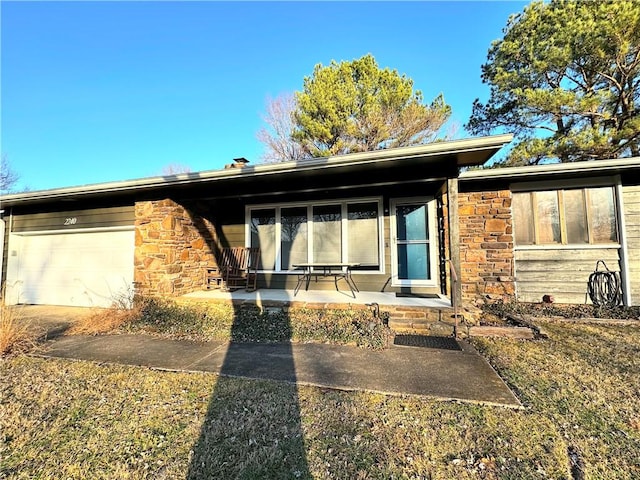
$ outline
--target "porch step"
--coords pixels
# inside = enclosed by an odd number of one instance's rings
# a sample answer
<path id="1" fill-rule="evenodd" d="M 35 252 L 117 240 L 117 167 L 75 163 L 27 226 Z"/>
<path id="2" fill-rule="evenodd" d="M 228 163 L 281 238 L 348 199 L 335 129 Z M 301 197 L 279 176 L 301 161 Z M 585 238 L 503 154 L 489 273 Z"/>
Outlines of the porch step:
<path id="1" fill-rule="evenodd" d="M 448 336 L 453 334 L 455 322 L 453 315 L 453 309 L 449 308 L 404 307 L 398 306 L 396 307 L 386 307 L 389 317 L 388 325 L 395 333 L 414 333 L 426 335 L 433 335 Z"/>
<path id="2" fill-rule="evenodd" d="M 453 335 L 454 331 L 455 323 L 452 321 L 429 320 L 423 319 L 418 320 L 414 319 L 396 318 L 391 317 L 389 320 L 389 328 L 397 334 L 415 334 L 432 336 L 448 336 Z"/>

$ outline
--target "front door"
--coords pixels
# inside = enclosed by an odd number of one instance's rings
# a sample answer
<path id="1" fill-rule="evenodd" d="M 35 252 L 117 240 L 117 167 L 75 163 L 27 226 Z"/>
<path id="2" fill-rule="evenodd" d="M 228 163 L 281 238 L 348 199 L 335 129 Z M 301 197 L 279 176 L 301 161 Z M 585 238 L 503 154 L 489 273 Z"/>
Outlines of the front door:
<path id="1" fill-rule="evenodd" d="M 399 286 L 436 286 L 436 280 L 433 274 L 436 260 L 435 229 L 435 207 L 433 199 L 420 198 L 422 199 L 392 199 L 390 203 L 391 221 L 392 285 Z"/>

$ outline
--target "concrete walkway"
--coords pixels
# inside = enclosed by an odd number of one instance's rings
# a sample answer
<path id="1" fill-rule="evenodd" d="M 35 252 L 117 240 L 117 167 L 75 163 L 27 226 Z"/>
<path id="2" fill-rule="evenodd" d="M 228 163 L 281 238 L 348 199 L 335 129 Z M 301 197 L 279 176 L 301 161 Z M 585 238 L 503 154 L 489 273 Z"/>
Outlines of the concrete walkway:
<path id="1" fill-rule="evenodd" d="M 319 344 L 257 344 L 253 343 L 199 342 L 166 339 L 141 335 L 104 335 L 100 336 L 60 336 L 48 342 L 39 356 L 64 358 L 142 366 L 175 371 L 203 371 L 233 377 L 273 380 L 345 390 L 358 390 L 400 395 L 405 394 L 418 395 L 441 399 L 515 407 L 521 407 L 520 402 L 486 361 L 467 342 L 459 341 L 462 351 L 443 350 L 430 348 L 393 346 L 383 351 L 372 351 L 354 347 Z"/>

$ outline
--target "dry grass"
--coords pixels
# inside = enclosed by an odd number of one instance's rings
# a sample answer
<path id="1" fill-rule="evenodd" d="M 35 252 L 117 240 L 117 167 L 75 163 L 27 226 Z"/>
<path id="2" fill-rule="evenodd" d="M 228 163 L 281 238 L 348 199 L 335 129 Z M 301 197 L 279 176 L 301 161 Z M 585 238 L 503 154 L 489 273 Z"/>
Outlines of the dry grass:
<path id="1" fill-rule="evenodd" d="M 578 454 L 583 479 L 640 479 L 640 327 L 549 323 L 544 325 L 551 339 L 543 341 L 520 341 L 508 339 L 480 339 L 476 342 L 524 402 L 527 410 L 514 410 L 409 397 L 396 397 L 360 392 L 344 392 L 272 382 L 224 378 L 212 375 L 160 372 L 142 368 L 34 358 L 22 356 L 0 362 L 0 478 L 9 479 L 234 479 L 238 478 L 397 479 L 570 479 L 569 450 Z"/>
<path id="2" fill-rule="evenodd" d="M 205 374 L 167 373 L 132 367 L 20 357 L 0 365 L 0 417 L 0 458 L 0 478 L 12 479 L 210 479 L 309 478 L 327 479 L 390 478 L 473 479 L 566 477 L 568 470 L 564 444 L 555 425 L 543 416 L 524 411 L 355 392 L 344 392 L 270 382 L 226 378 Z"/>
<path id="3" fill-rule="evenodd" d="M 580 469 L 584 479 L 623 479 L 640 478 L 640 332 L 638 325 L 618 326 L 590 324 L 549 322 L 540 324 L 551 337 L 546 341 L 528 342 L 504 339 L 478 339 L 474 342 L 490 359 L 501 375 L 518 394 L 521 401 L 533 411 L 541 413 L 556 425 L 568 448 L 577 453 L 581 463 Z"/>
<path id="4" fill-rule="evenodd" d="M 30 323 L 22 317 L 20 307 L 12 307 L 6 306 L 3 302 L 0 305 L 0 356 L 22 353 L 28 351 L 36 345 L 36 341 L 38 334 Z"/>
<path id="5" fill-rule="evenodd" d="M 128 290 L 123 293 L 114 297 L 110 308 L 95 308 L 87 315 L 76 320 L 67 331 L 66 333 L 72 335 L 96 335 L 115 331 L 137 319 L 141 316 L 144 304 L 140 301 L 136 301 L 133 291 Z"/>
<path id="6" fill-rule="evenodd" d="M 139 317 L 140 313 L 140 307 L 127 308 L 114 307 L 110 308 L 95 308 L 87 315 L 80 318 L 72 324 L 66 333 L 72 335 L 94 335 L 112 332 L 118 329 Z"/>

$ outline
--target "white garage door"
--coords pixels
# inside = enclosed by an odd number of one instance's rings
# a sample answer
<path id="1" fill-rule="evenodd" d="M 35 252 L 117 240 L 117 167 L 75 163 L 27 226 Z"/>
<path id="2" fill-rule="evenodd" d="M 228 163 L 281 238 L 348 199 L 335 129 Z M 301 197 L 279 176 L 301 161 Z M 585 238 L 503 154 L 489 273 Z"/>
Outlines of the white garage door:
<path id="1" fill-rule="evenodd" d="M 134 230 L 125 231 L 107 231 L 83 233 L 77 232 L 71 233 L 23 236 L 18 260 L 17 283 L 19 294 L 18 303 L 78 306 L 110 306 L 114 299 L 128 292 L 132 288 L 133 276 Z"/>

